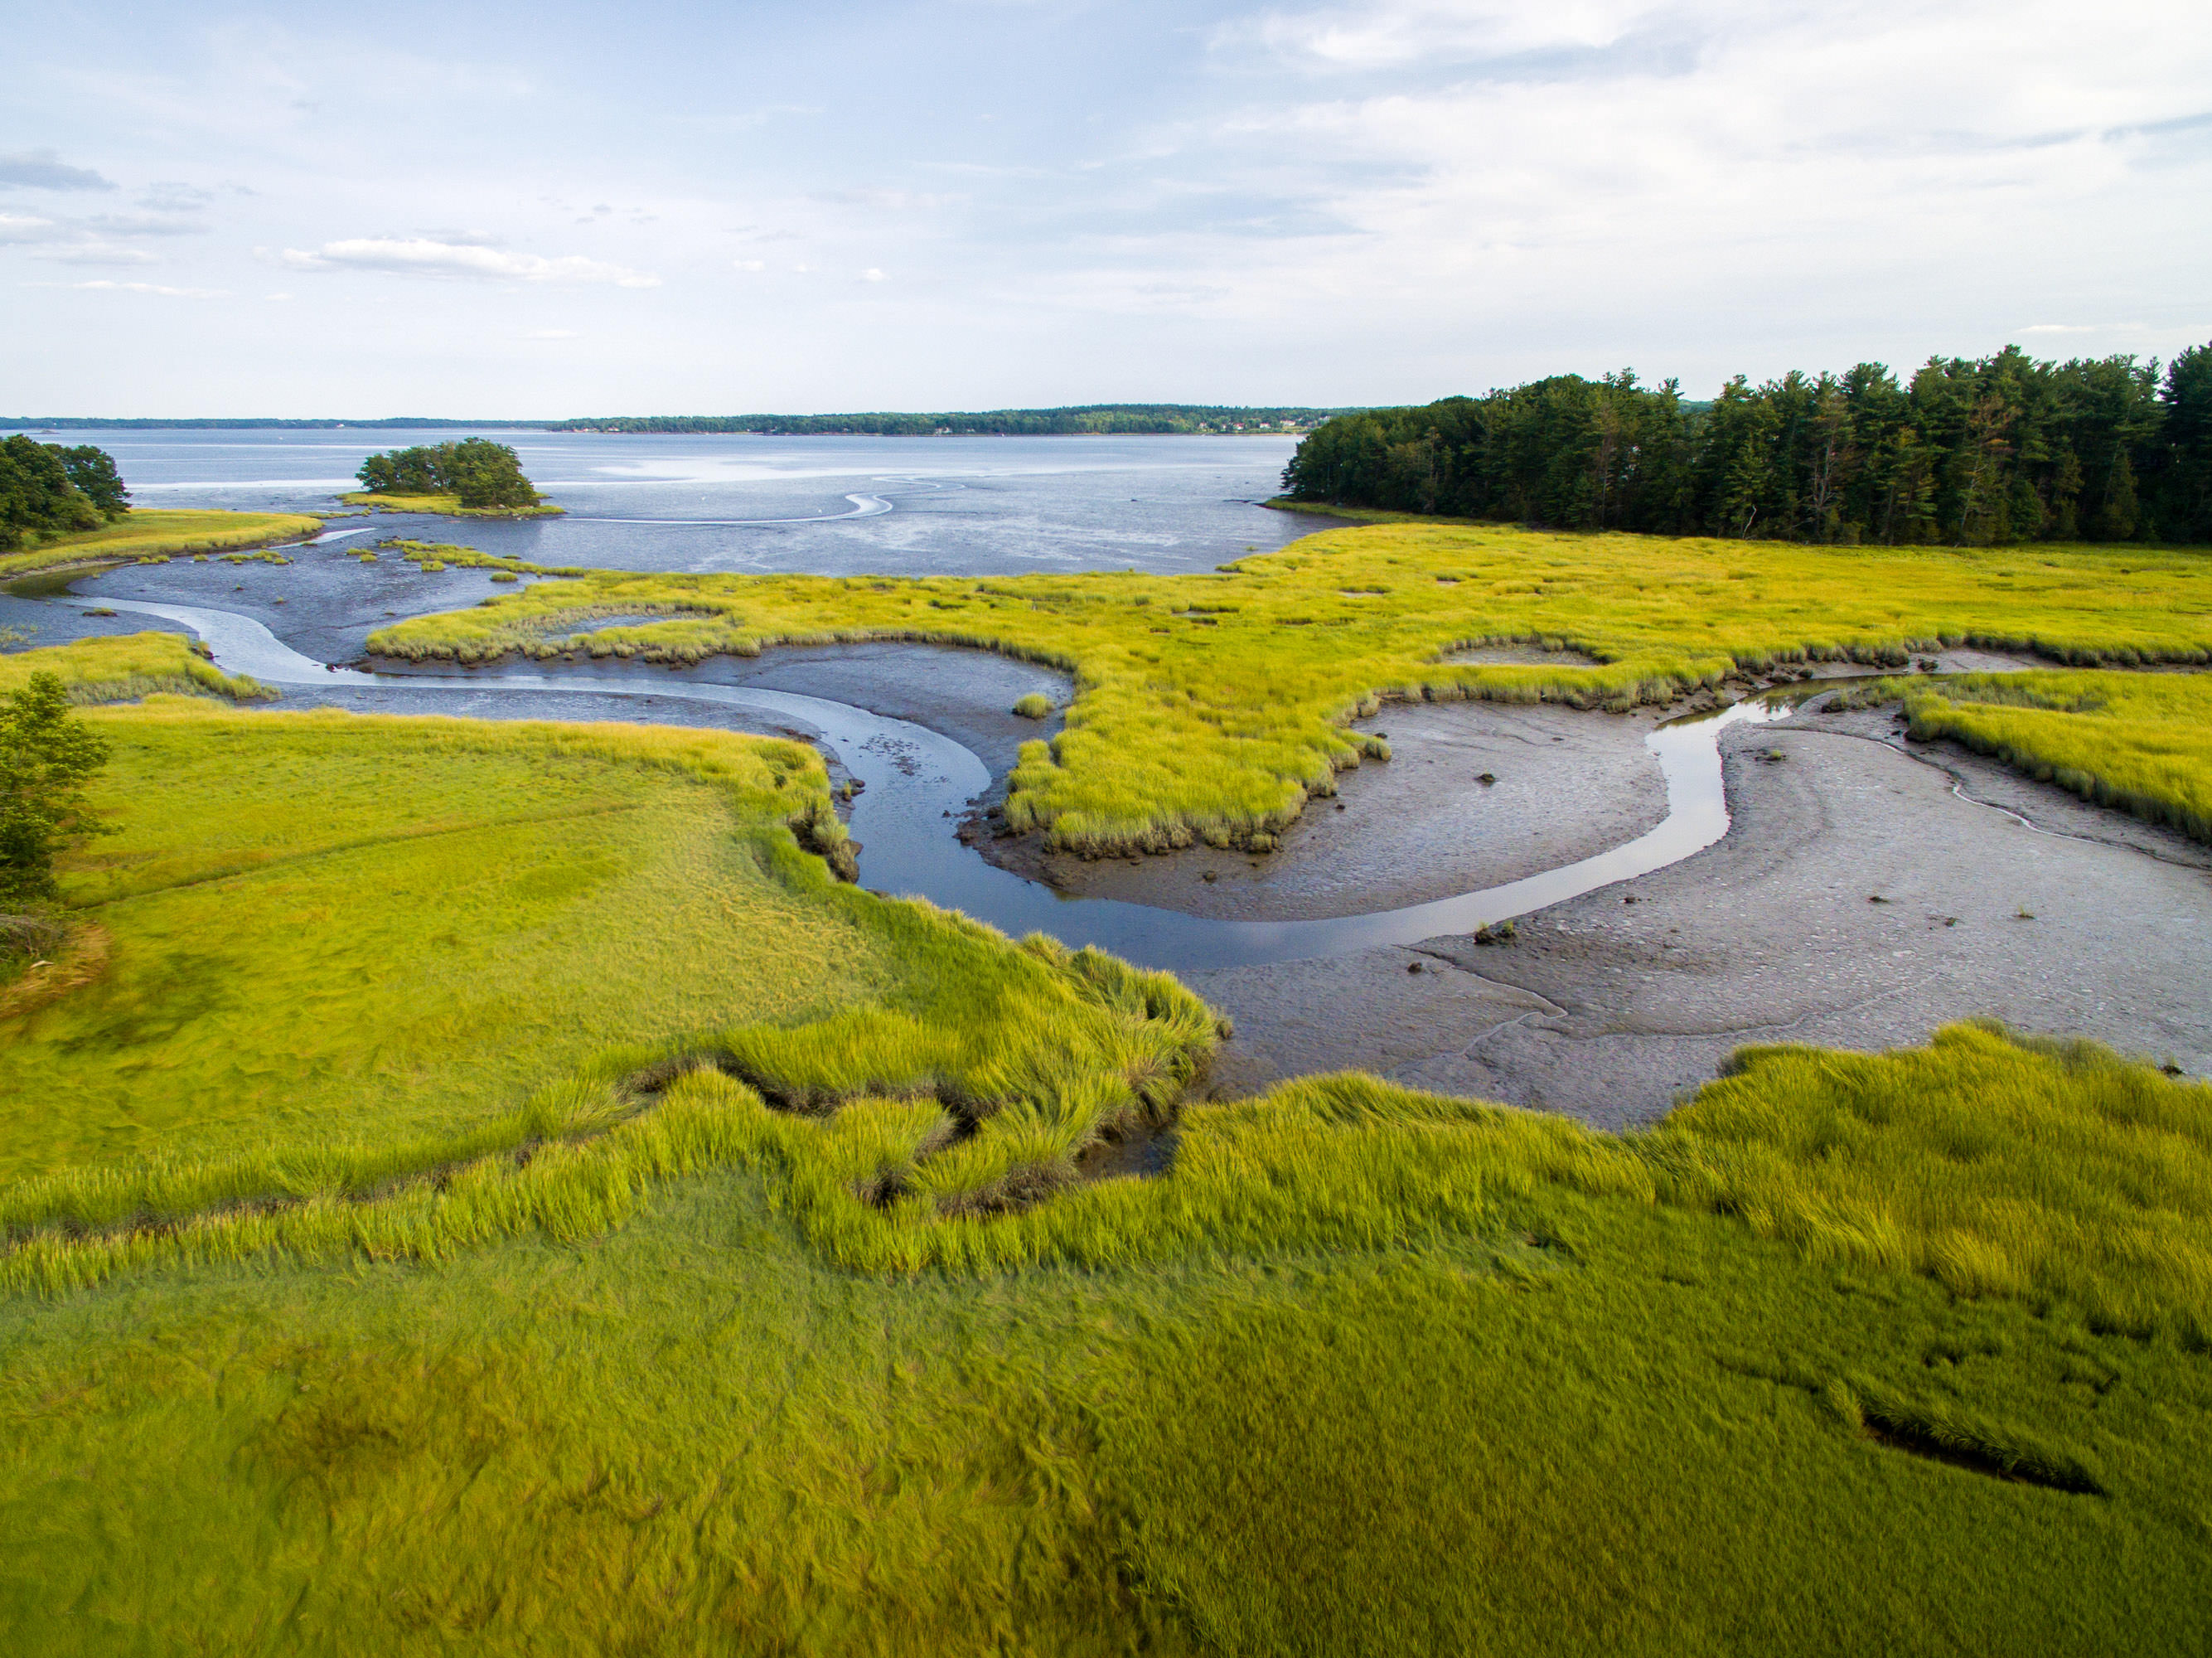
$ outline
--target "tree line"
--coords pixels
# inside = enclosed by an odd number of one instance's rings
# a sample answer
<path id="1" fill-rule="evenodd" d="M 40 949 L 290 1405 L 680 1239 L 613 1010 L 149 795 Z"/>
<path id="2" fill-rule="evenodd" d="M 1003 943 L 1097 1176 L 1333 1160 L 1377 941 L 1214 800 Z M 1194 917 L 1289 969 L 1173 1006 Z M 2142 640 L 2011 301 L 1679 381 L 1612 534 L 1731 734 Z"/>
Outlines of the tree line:
<path id="1" fill-rule="evenodd" d="M 1673 380 L 1650 388 L 1627 371 L 1594 381 L 1571 375 L 1418 407 L 1366 411 L 1330 419 L 1304 439 L 1283 476 L 1291 499 L 1586 530 L 1619 530 L 1832 543 L 1989 545 L 2033 540 L 2212 541 L 2212 344 L 2185 350 L 2164 369 L 2128 355 L 2051 363 L 2011 347 L 1983 360 L 1933 357 L 1905 384 L 1881 363 L 1864 363 L 1841 375 L 1791 373 L 1754 387 L 1739 375 L 1709 405 L 1687 404 Z"/>
<path id="2" fill-rule="evenodd" d="M 129 497 L 110 454 L 94 446 L 67 447 L 41 443 L 20 433 L 0 441 L 0 552 L 14 551 L 28 540 L 95 528 L 124 517 L 129 508 Z"/>
<path id="3" fill-rule="evenodd" d="M 107 418 L 50 416 L 0 418 L 0 428 L 59 429 L 110 430 L 317 430 L 356 428 L 368 430 L 544 430 L 554 422 L 413 417 L 342 419 L 334 418 Z"/>
<path id="4" fill-rule="evenodd" d="M 1307 429 L 1340 411 L 1308 407 L 1155 405 L 1106 405 L 1035 410 L 927 412 L 882 411 L 808 416 L 761 414 L 727 416 L 611 417 L 561 422 L 551 430 L 616 432 L 692 433 L 743 433 L 775 436 L 1037 436 L 1202 434 L 1285 428 Z"/>
<path id="5" fill-rule="evenodd" d="M 404 448 L 370 454 L 356 474 L 367 491 L 382 495 L 454 495 L 464 509 L 519 509 L 537 506 L 541 501 L 538 491 L 523 473 L 514 448 L 481 437 L 456 442 Z"/>

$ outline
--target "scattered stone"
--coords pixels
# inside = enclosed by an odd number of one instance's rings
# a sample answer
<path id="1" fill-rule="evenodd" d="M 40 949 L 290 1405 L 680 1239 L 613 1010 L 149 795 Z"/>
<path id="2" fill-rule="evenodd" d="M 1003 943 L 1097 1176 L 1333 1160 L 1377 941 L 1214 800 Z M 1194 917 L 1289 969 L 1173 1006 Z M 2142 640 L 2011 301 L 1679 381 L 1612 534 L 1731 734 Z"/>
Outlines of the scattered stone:
<path id="1" fill-rule="evenodd" d="M 1417 961 L 1408 963 L 1407 971 L 1410 973 L 1418 974 L 1424 971 L 1421 962 Z"/>
<path id="2" fill-rule="evenodd" d="M 1497 779 L 1494 774 L 1487 771 L 1478 775 L 1476 781 L 1485 786 L 1491 786 L 1495 784 Z"/>
<path id="3" fill-rule="evenodd" d="M 1209 883 L 1214 882 L 1218 880 L 1218 871 L 1207 870 L 1203 873 L 1202 877 L 1203 881 Z"/>

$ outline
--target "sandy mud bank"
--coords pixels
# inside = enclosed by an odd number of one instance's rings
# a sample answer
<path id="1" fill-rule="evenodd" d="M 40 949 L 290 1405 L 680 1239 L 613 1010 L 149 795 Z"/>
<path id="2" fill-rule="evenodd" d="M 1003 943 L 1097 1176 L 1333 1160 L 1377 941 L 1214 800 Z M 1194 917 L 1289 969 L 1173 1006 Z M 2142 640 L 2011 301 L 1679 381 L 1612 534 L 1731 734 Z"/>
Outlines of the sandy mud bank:
<path id="1" fill-rule="evenodd" d="M 1322 960 L 1194 974 L 1189 982 L 1238 1024 L 1217 1069 L 1217 1086 L 1237 1093 L 1303 1071 L 1366 1068 L 1411 1085 L 1567 1112 L 1611 1127 L 1654 1120 L 1745 1044 L 1786 1040 L 1869 1050 L 1919 1041 L 1945 1021 L 1987 1014 L 2023 1030 L 2085 1035 L 2199 1075 L 2212 1073 L 2212 896 L 2204 849 L 2019 777 L 1946 744 L 1912 754 L 1881 713 L 1836 716 L 1805 713 L 1784 726 L 1729 730 L 1722 743 L 1734 824 L 1723 841 L 1678 865 L 1523 918 L 1512 943 L 1484 947 L 1464 936 Z"/>

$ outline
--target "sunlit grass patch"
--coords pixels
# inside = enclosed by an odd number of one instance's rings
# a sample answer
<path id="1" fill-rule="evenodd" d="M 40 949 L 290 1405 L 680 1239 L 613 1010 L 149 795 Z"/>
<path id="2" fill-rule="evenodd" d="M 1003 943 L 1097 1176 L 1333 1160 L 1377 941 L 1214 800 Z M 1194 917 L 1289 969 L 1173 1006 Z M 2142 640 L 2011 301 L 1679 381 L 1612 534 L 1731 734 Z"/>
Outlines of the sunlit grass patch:
<path id="1" fill-rule="evenodd" d="M 64 864 L 64 893 L 76 917 L 106 926 L 115 947 L 102 979 L 0 1028 L 0 1172 L 21 1173 L 162 1155 L 218 1155 L 359 1135 L 445 1135 L 506 1110 L 613 1043 L 652 1043 L 746 1019 L 814 1015 L 875 991 L 888 970 L 880 943 L 816 889 L 834 885 L 785 827 L 826 797 L 826 776 L 811 749 L 781 741 L 661 728 L 229 712 L 209 704 L 158 700 L 143 708 L 88 710 L 115 754 L 94 799 L 116 828 Z"/>
<path id="2" fill-rule="evenodd" d="M 1818 1259 L 1927 1273 L 1960 1295 L 2033 1297 L 2075 1307 L 2094 1324 L 2141 1332 L 2169 1326 L 2201 1346 L 2212 1344 L 2212 1084 L 2176 1080 L 2089 1044 L 2027 1044 L 1964 1025 L 1941 1032 L 1929 1046 L 1874 1057 L 1792 1046 L 1744 1050 L 1731 1076 L 1710 1084 L 1650 1135 L 1647 1148 L 1670 1200 L 1710 1204 Z"/>
<path id="3" fill-rule="evenodd" d="M 59 644 L 0 654 L 0 695 L 21 688 L 35 672 L 51 672 L 63 680 L 73 701 L 84 704 L 131 702 L 155 694 L 173 693 L 242 702 L 269 700 L 277 694 L 248 676 L 227 674 L 214 666 L 185 633 L 172 631 L 151 631 L 132 635 L 90 636 Z"/>
<path id="4" fill-rule="evenodd" d="M 1932 686 L 1899 686 L 1914 735 L 1951 738 L 2089 801 L 2171 826 L 2196 839 L 2212 842 L 2212 674 L 2053 672 L 1954 676 Z"/>
<path id="5" fill-rule="evenodd" d="M 343 494 L 339 498 L 347 506 L 387 513 L 416 513 L 457 517 L 512 519 L 563 515 L 565 509 L 545 502 L 532 507 L 495 508 L 464 508 L 458 495 L 427 495 L 354 491 Z"/>

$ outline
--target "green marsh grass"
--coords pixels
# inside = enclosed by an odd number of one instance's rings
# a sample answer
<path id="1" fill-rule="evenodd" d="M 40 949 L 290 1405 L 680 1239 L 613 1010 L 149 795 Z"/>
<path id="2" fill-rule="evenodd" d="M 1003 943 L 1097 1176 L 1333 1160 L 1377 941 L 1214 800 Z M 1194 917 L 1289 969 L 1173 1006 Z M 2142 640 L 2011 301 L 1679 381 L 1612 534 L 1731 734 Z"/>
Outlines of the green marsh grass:
<path id="1" fill-rule="evenodd" d="M 719 652 L 748 656 L 776 644 L 895 637 L 988 649 L 1063 668 L 1077 681 L 1063 732 L 1025 747 L 1010 782 L 1007 821 L 1079 850 L 1242 843 L 1280 832 L 1339 772 L 1382 753 L 1343 727 L 1390 698 L 1552 699 L 1620 710 L 1782 662 L 1837 657 L 1903 667 L 1912 652 L 1957 642 L 2039 652 L 2072 663 L 2212 661 L 2212 565 L 2191 552 L 2055 546 L 2023 551 L 1839 548 L 1610 535 L 1548 534 L 1492 527 L 1390 523 L 1327 532 L 1204 576 L 886 579 L 604 573 L 499 596 L 468 611 L 400 621 L 370 636 L 371 650 L 404 658 L 483 661 L 514 652 L 551 655 L 555 639 L 587 631 L 589 650 L 684 666 Z M 1461 646 L 1537 640 L 1596 659 L 1512 667 L 1452 660 Z"/>
<path id="2" fill-rule="evenodd" d="M 2198 841 L 2212 841 L 2212 676 L 2201 674 L 2055 672 L 1954 676 L 1934 686 L 1898 685 L 1915 735 L 1950 738 L 2091 802 L 2166 825 Z"/>
<path id="3" fill-rule="evenodd" d="M 152 631 L 133 635 L 93 636 L 53 646 L 0 655 L 0 696 L 23 687 L 35 671 L 52 672 L 64 680 L 72 701 L 83 704 L 133 702 L 158 692 L 209 697 L 240 703 L 270 700 L 276 694 L 248 676 L 226 674 L 201 655 L 189 636 L 177 632 Z"/>
<path id="4" fill-rule="evenodd" d="M 2121 1186 L 2201 1231 L 2203 1092 L 2083 1052 L 2046 1051 L 1966 1029 L 1922 1051 L 1859 1058 L 1808 1098 L 1818 1054 L 1765 1050 L 1648 1141 L 1351 1077 L 1311 1079 L 1255 1100 L 1190 1106 L 1172 1172 L 1068 1189 L 1018 1213 L 948 1215 L 902 1181 L 955 1149 L 935 1100 L 869 1096 L 799 1115 L 709 1066 L 669 1074 L 657 1104 L 523 1164 L 496 1155 L 364 1205 L 324 1195 L 240 1222 L 267 1228 L 254 1254 L 180 1244 L 106 1284 L 1 1307 L 0 1513 L 15 1541 L 0 1567 L 0 1629 L 41 1652 L 112 1651 L 121 1632 L 149 1646 L 354 1651 L 1607 1653 L 2194 1649 L 2212 1631 L 2197 1585 L 2212 1484 L 2212 1393 L 2176 1276 L 2145 1286 L 2161 1317 L 2124 1332 L 2065 1289 L 1954 1288 L 1901 1255 L 1838 1257 L 1754 1220 L 1774 1173 L 1745 1164 L 1745 1143 L 1772 1145 L 1806 1189 L 1891 1202 L 1901 1235 L 1934 1239 L 2034 1192 L 2074 1250 Z M 1956 1134 L 1980 1102 L 2025 1085 L 2045 1123 L 2030 1151 L 1979 1157 Z M 1860 1141 L 1835 1139 L 1838 1109 L 1876 1119 Z"/>
<path id="5" fill-rule="evenodd" d="M 1964 1027 L 1889 1056 L 1759 1047 L 1653 1131 L 1631 1136 L 1350 1076 L 1304 1079 L 1253 1100 L 1196 1101 L 1216 1023 L 1173 978 L 838 882 L 793 837 L 829 797 L 811 750 L 712 732 L 258 712 L 161 698 L 88 712 L 115 749 L 100 800 L 119 830 L 71 860 L 65 896 L 114 941 L 104 973 L 0 1030 L 0 1642 L 15 1651 L 1530 1654 L 2201 1651 L 2212 1639 L 2202 1570 L 2212 1521 L 2212 1090 L 2095 1051 Z M 1075 1153 L 1103 1131 L 1173 1119 L 1176 1155 L 1161 1178 L 1073 1179 Z"/>
<path id="6" fill-rule="evenodd" d="M 377 512 L 429 514 L 460 518 L 517 519 L 563 515 L 566 509 L 544 502 L 534 507 L 467 509 L 460 506 L 459 495 L 422 495 L 355 491 L 343 494 L 339 498 L 345 506 Z"/>
<path id="7" fill-rule="evenodd" d="M 271 542 L 296 540 L 314 534 L 323 527 L 320 519 L 305 515 L 204 510 L 132 509 L 122 521 L 101 527 L 56 538 L 34 547 L 0 555 L 0 577 L 17 576 L 51 567 L 110 560 L 165 559 L 172 557 L 259 546 Z"/>

